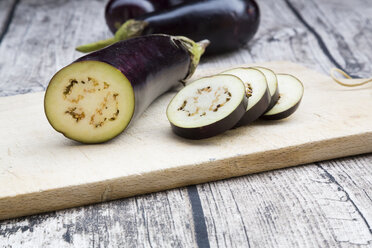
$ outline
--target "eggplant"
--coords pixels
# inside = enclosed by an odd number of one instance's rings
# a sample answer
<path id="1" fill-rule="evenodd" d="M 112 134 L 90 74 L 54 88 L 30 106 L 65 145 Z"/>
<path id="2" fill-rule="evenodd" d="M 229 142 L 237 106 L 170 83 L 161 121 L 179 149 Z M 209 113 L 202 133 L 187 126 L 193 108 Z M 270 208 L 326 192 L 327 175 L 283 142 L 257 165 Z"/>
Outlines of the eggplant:
<path id="1" fill-rule="evenodd" d="M 240 78 L 244 82 L 246 89 L 246 93 L 248 97 L 249 101 L 247 106 L 245 115 L 241 118 L 237 124 L 237 126 L 247 125 L 259 118 L 267 109 L 271 101 L 271 97 L 265 75 L 260 71 L 252 67 L 247 68 L 237 68 L 231 69 L 222 73 L 223 74 L 228 74 L 236 76 Z"/>
<path id="2" fill-rule="evenodd" d="M 199 79 L 188 85 L 176 94 L 167 107 L 167 116 L 174 133 L 182 137 L 190 139 L 202 139 L 214 136 L 230 129 L 238 122 L 245 113 L 248 100 L 245 93 L 245 87 L 243 83 L 239 78 L 232 75 L 221 75 L 223 74 Z"/>
<path id="3" fill-rule="evenodd" d="M 126 21 L 116 32 L 114 38 L 77 47 L 77 50 L 83 52 L 90 52 L 96 50 L 120 40 L 129 38 L 134 36 L 158 33 L 163 33 L 171 35 L 183 35 L 195 40 L 209 39 L 212 42 L 207 51 L 209 54 L 227 52 L 241 47 L 247 43 L 254 35 L 258 29 L 260 18 L 259 8 L 257 4 L 254 0 L 200 0 L 188 2 L 162 11 L 151 12 L 137 18 Z M 108 17 L 110 23 L 116 23 L 116 16 Z"/>
<path id="4" fill-rule="evenodd" d="M 252 67 L 260 71 L 265 75 L 267 82 L 269 90 L 271 96 L 271 100 L 269 105 L 267 109 L 267 111 L 273 107 L 275 105 L 279 98 L 279 90 L 277 77 L 275 73 L 271 70 L 267 68 L 258 66 L 256 67 Z"/>
<path id="5" fill-rule="evenodd" d="M 171 7 L 179 5 L 187 1 L 188 0 L 110 0 L 107 4 L 105 10 L 105 16 L 106 22 L 110 30 L 115 33 L 125 21 L 142 16 L 142 15 L 156 11 L 167 9 Z"/>
<path id="6" fill-rule="evenodd" d="M 109 47 L 82 57 L 59 71 L 52 78 L 45 93 L 44 106 L 47 118 L 54 129 L 71 139 L 85 143 L 99 143 L 112 139 L 122 132 L 136 117 L 140 116 L 153 100 L 192 75 L 199 62 L 200 58 L 209 42 L 205 40 L 197 43 L 185 37 L 177 37 L 165 35 L 150 35 L 119 42 Z"/>
<path id="7" fill-rule="evenodd" d="M 302 82 L 297 78 L 292 75 L 286 74 L 277 74 L 278 83 L 280 88 L 279 98 L 275 105 L 267 112 L 261 117 L 269 120 L 277 120 L 289 117 L 292 114 L 297 110 L 303 97 L 304 89 Z"/>

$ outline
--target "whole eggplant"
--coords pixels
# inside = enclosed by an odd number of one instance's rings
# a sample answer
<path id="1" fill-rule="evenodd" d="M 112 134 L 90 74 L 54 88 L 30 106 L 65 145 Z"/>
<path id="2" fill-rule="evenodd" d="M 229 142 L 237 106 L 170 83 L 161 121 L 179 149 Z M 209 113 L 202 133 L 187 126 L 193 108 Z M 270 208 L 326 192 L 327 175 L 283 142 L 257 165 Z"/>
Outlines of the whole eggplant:
<path id="1" fill-rule="evenodd" d="M 114 42 L 121 39 L 127 39 L 134 36 L 158 33 L 163 33 L 173 35 L 183 35 L 195 40 L 208 39 L 211 43 L 207 50 L 208 54 L 230 51 L 241 47 L 247 43 L 254 35 L 258 29 L 260 18 L 260 12 L 257 3 L 253 0 L 198 0 L 184 3 L 165 10 L 151 12 L 131 20 L 126 21 L 118 30 L 112 40 L 101 41 L 97 43 L 93 43 L 78 47 L 77 51 L 87 52 L 94 51 Z M 106 16 L 110 21 L 115 23 L 115 16 Z"/>
<path id="2" fill-rule="evenodd" d="M 127 20 L 139 17 L 142 15 L 152 12 L 166 9 L 183 3 L 188 0 L 110 0 L 107 4 L 105 10 L 105 16 L 106 22 L 110 30 L 115 33 L 118 28 Z"/>
<path id="3" fill-rule="evenodd" d="M 45 111 L 48 120 L 54 129 L 71 139 L 85 143 L 97 143 L 104 142 L 113 138 L 119 134 L 159 96 L 192 75 L 205 48 L 210 43 L 207 41 L 195 42 L 185 37 L 179 37 L 164 35 L 149 35 L 115 43 L 114 45 L 82 57 L 62 69 L 53 76 L 46 91 L 44 103 Z"/>

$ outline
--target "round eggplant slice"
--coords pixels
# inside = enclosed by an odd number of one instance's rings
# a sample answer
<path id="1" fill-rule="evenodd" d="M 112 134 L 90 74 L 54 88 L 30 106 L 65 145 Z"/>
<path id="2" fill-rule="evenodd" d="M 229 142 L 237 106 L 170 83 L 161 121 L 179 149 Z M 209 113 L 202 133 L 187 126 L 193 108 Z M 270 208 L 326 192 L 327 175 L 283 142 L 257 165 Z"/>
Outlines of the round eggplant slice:
<path id="1" fill-rule="evenodd" d="M 48 120 L 56 130 L 62 133 L 67 137 L 85 143 L 99 143 L 110 139 L 122 132 L 131 120 L 134 113 L 135 105 L 135 96 L 134 91 L 130 82 L 121 72 L 114 67 L 106 63 L 98 61 L 85 61 L 75 63 L 60 70 L 52 79 L 45 97 L 45 110 Z"/>
<path id="2" fill-rule="evenodd" d="M 271 101 L 271 97 L 265 75 L 257 69 L 249 67 L 250 68 L 237 68 L 226 71 L 222 73 L 236 76 L 242 80 L 245 86 L 247 96 L 249 100 L 247 105 L 246 112 L 237 125 L 238 126 L 246 125 L 254 121 L 260 117 L 267 109 Z"/>
<path id="3" fill-rule="evenodd" d="M 234 127 L 241 118 L 245 114 L 248 100 L 245 93 L 245 87 L 242 81 L 238 78 L 232 75 L 216 75 L 214 76 L 201 78 L 188 85 L 179 92 L 170 102 L 167 109 L 167 116 L 174 133 L 182 137 L 190 139 L 201 139 L 211 137 L 221 133 Z"/>
<path id="4" fill-rule="evenodd" d="M 288 74 L 277 74 L 278 84 L 280 88 L 279 100 L 277 102 L 271 109 L 262 116 L 265 119 L 273 120 L 277 120 L 285 118 L 289 116 L 296 111 L 300 103 L 303 96 L 304 90 L 303 85 L 300 80 L 293 76 Z"/>
<path id="5" fill-rule="evenodd" d="M 257 66 L 259 67 L 254 67 L 254 68 L 259 70 L 260 71 L 265 75 L 267 82 L 269 90 L 271 96 L 271 100 L 270 104 L 267 109 L 268 110 L 272 108 L 276 103 L 279 98 L 279 90 L 277 78 L 275 73 L 271 70 L 267 68 Z"/>

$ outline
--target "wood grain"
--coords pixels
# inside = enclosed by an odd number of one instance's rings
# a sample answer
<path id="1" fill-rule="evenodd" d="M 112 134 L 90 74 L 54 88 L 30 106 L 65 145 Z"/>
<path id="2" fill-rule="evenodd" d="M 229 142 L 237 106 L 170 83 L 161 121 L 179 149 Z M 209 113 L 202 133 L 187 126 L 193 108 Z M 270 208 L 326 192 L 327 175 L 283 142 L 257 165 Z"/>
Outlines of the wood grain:
<path id="1" fill-rule="evenodd" d="M 319 37 L 321 43 L 324 43 L 324 49 L 329 51 L 328 46 L 334 49 L 327 55 L 335 66 L 347 70 L 350 74 L 362 77 L 371 77 L 371 69 L 370 62 L 372 59 L 372 53 L 365 52 L 372 49 L 371 41 L 372 37 L 371 16 L 360 15 L 360 12 L 363 5 L 363 13 L 372 13 L 372 6 L 364 1 L 345 1 L 341 3 L 337 1 L 291 1 L 285 0 L 303 20 L 314 34 Z M 354 7 L 359 4 L 359 8 Z M 324 68 L 326 72 L 328 68 Z"/>
<path id="2" fill-rule="evenodd" d="M 341 179 L 348 174 L 344 170 L 353 171 L 355 174 L 357 163 L 352 159 L 341 159 L 339 164 L 326 162 L 267 173 L 265 177 L 260 174 L 206 184 L 199 186 L 212 247 L 331 247 L 349 247 L 360 246 L 369 247 L 372 243 L 372 235 L 369 228 L 371 209 L 358 209 L 358 205 L 370 206 L 371 202 L 359 202 L 358 192 L 364 189 L 366 194 L 371 194 L 370 175 L 359 175 L 361 182 L 359 186 Z M 371 165 L 372 161 L 370 156 L 363 156 L 358 164 Z M 336 177 L 330 176 L 335 170 L 338 172 Z M 358 191 L 354 191 L 353 187 L 358 187 Z M 350 195 L 349 191 L 358 193 Z M 339 165 L 347 164 L 346 168 Z"/>
<path id="3" fill-rule="evenodd" d="M 248 243 L 246 236 L 240 233 L 247 232 L 251 247 L 279 247 L 275 242 L 279 240 L 283 247 L 295 247 L 300 243 L 307 247 L 371 247 L 368 227 L 358 215 L 358 210 L 371 227 L 371 175 L 372 155 L 365 155 L 311 165 L 241 177 L 197 186 L 207 222 L 208 235 L 204 238 L 219 247 L 232 247 Z M 137 247 L 168 246 L 164 242 L 176 237 L 180 246 L 194 246 L 189 237 L 195 237 L 190 205 L 186 188 L 151 194 L 152 198 L 144 196 L 24 218 L 0 222 L 0 247 L 83 247 L 114 246 L 131 242 Z M 16 10 L 7 35 L 0 45 L 0 96 L 43 90 L 53 73 L 79 56 L 71 48 L 78 44 L 109 36 L 103 20 L 102 9 L 106 1 L 50 1 L 22 0 Z M 259 2 L 263 14 L 259 32 L 245 48 L 237 52 L 204 59 L 201 68 L 274 60 L 288 60 L 299 63 L 323 73 L 328 73 L 329 68 L 335 65 L 319 44 L 317 38 L 296 16 L 285 1 L 264 0 Z M 289 1 L 308 24 L 315 29 L 336 62 L 349 72 L 364 77 L 372 75 L 370 52 L 372 30 L 369 0 L 318 1 Z M 140 224 L 135 218 L 142 213 L 130 210 L 137 208 L 134 199 L 142 199 L 149 204 L 161 203 L 161 208 L 143 208 L 142 214 L 148 219 L 162 218 L 160 225 L 166 225 L 173 221 L 173 215 L 182 220 L 175 230 L 164 232 L 157 228 Z M 229 193 L 236 195 L 245 195 L 236 201 L 215 201 L 211 194 L 224 199 L 231 199 Z M 35 16 L 48 16 L 53 24 L 44 29 L 45 23 L 35 20 Z M 226 212 L 235 220 L 238 215 L 244 220 L 226 224 Z M 297 225 L 294 212 L 309 219 Z M 155 244 L 145 241 L 147 236 L 160 237 Z M 309 178 L 322 179 L 318 183 L 303 179 L 305 172 Z M 176 200 L 181 208 L 172 208 L 173 212 L 167 211 Z M 280 187 L 269 187 L 273 176 Z M 254 223 L 260 223 L 256 226 L 261 233 L 248 228 Z M 253 181 L 251 190 L 241 181 Z M 246 196 L 255 199 L 255 204 L 245 201 Z M 287 196 L 279 201 L 274 201 L 276 195 Z M 292 197 L 297 190 L 301 190 L 301 197 Z M 270 209 L 280 209 L 283 214 L 278 215 Z M 272 208 L 261 209 L 269 201 Z M 31 40 L 43 44 L 30 46 Z M 13 1 L 1 0 L 0 4 L 6 4 Z M 0 7 L 0 19 L 4 12 L 4 8 Z M 324 205 L 318 212 L 314 212 L 320 205 Z M 282 208 L 284 201 L 289 209 Z M 323 173 L 319 165 L 329 173 Z M 263 214 L 246 215 L 250 212 Z M 346 44 L 346 54 L 342 51 Z M 210 210 L 208 204 L 215 206 Z M 165 200 L 166 194 L 171 201 Z M 209 227 L 215 221 L 215 227 Z M 306 189 L 311 186 L 312 192 Z M 37 74 L 39 68 L 44 69 Z M 344 45 L 337 47 L 340 42 Z"/>
<path id="4" fill-rule="evenodd" d="M 10 221 L 0 226 L 0 247 L 8 243 L 17 247 L 134 247 L 196 247 L 194 236 L 191 211 L 187 190 L 173 190 L 156 194 L 132 198 L 63 211 L 57 213 L 44 214 L 34 218 L 30 217 L 21 221 Z M 13 235 L 17 232 L 22 233 L 23 239 Z"/>

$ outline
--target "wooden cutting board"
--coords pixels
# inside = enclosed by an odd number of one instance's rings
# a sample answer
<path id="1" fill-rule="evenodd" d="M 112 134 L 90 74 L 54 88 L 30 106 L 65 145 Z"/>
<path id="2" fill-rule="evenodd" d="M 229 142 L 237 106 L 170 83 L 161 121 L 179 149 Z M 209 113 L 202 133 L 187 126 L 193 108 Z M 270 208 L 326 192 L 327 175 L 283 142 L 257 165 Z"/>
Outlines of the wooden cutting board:
<path id="1" fill-rule="evenodd" d="M 183 139 L 173 135 L 165 114 L 166 106 L 175 92 L 168 93 L 157 100 L 133 125 L 117 138 L 105 144 L 93 145 L 84 145 L 69 140 L 53 130 L 46 120 L 43 110 L 43 92 L 10 97 L 0 98 L 0 219 L 4 219 L 110 200 L 124 197 L 253 173 L 357 154 L 372 152 L 372 87 L 345 88 L 334 83 L 329 77 L 295 64 L 286 62 L 261 63 L 277 72 L 291 73 L 303 81 L 305 88 L 304 98 L 297 112 L 289 118 L 279 121 L 258 121 L 251 125 L 231 130 L 219 136 L 204 140 L 195 141 Z M 195 77 L 216 73 L 228 67 L 208 71 L 200 69 Z"/>

